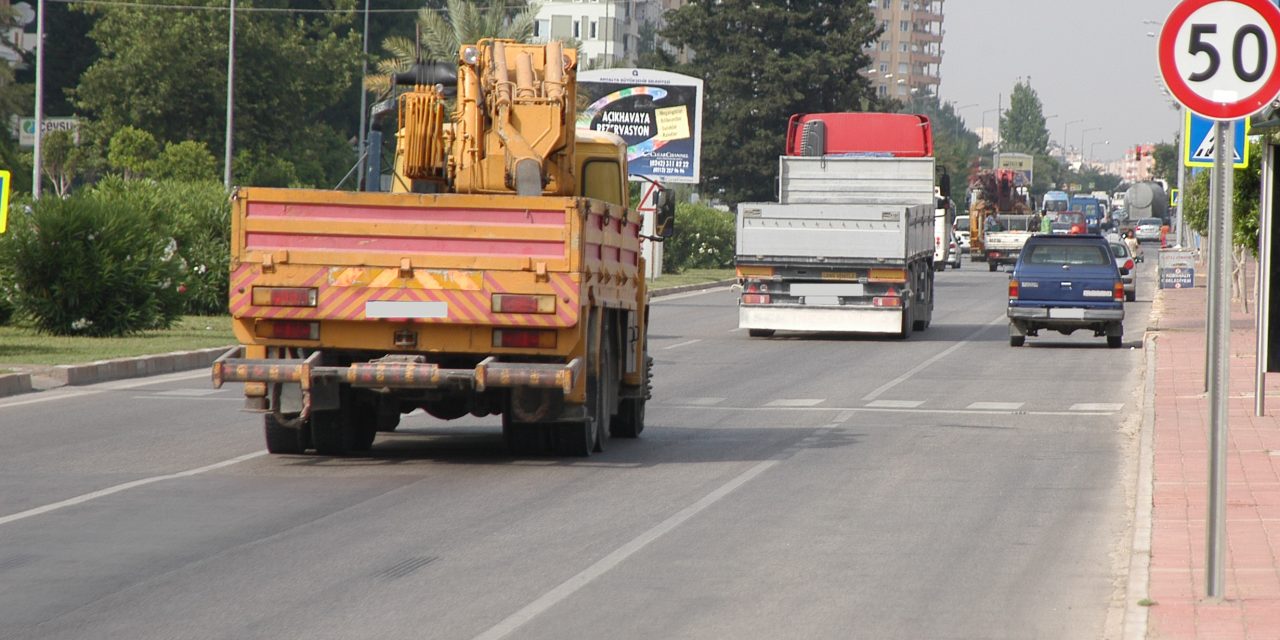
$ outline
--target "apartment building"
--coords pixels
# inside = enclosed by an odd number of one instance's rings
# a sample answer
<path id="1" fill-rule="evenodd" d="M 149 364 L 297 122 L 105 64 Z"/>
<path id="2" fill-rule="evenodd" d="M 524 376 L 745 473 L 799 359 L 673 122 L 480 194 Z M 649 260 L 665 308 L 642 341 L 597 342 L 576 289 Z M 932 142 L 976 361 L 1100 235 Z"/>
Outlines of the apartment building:
<path id="1" fill-rule="evenodd" d="M 943 0 L 869 0 L 875 17 L 883 32 L 879 40 L 868 45 L 867 52 L 872 57 L 872 65 L 862 73 L 870 79 L 878 95 L 906 100 L 915 95 L 937 95 L 943 52 Z"/>
<path id="2" fill-rule="evenodd" d="M 533 41 L 544 42 L 551 39 L 572 40 L 580 43 L 580 67 L 584 69 L 634 66 L 640 55 L 658 45 L 657 31 L 661 28 L 663 12 L 682 5 L 683 1 L 667 0 L 540 0 Z"/>

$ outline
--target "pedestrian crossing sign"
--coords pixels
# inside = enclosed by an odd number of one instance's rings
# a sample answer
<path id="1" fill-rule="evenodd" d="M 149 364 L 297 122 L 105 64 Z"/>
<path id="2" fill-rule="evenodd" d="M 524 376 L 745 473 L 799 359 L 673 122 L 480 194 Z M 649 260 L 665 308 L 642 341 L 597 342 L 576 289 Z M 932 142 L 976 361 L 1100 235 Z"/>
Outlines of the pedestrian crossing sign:
<path id="1" fill-rule="evenodd" d="M 1183 162 L 1186 167 L 1213 167 L 1215 121 L 1186 111 L 1183 141 Z M 1248 167 L 1248 147 L 1246 140 L 1249 118 L 1236 120 L 1234 129 L 1235 137 L 1233 148 L 1233 167 L 1239 169 Z"/>

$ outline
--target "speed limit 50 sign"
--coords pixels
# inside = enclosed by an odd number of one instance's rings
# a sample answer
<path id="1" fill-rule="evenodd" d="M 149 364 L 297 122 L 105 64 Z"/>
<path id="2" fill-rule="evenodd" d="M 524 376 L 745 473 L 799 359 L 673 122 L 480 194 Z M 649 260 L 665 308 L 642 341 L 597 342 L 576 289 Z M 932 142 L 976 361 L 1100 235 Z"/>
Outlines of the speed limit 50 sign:
<path id="1" fill-rule="evenodd" d="M 1245 117 L 1261 110 L 1280 94 L 1280 73 L 1276 73 L 1280 50 L 1277 35 L 1280 31 L 1280 10 L 1269 0 L 1185 0 L 1174 8 L 1165 23 L 1160 35 L 1158 52 L 1161 74 L 1173 97 L 1194 113 L 1214 120 L 1230 120 Z"/>

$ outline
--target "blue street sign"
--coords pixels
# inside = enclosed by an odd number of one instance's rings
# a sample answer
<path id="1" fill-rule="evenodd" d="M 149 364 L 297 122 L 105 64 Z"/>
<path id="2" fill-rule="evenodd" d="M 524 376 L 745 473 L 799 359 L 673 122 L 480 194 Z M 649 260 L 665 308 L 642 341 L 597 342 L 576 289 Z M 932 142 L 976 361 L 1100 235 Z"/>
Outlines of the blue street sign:
<path id="1" fill-rule="evenodd" d="M 1189 167 L 1213 167 L 1213 160 L 1215 121 L 1194 114 L 1187 110 L 1183 139 L 1183 163 Z M 1248 118 L 1234 121 L 1235 142 L 1233 152 L 1234 168 L 1246 168 L 1248 164 L 1248 147 L 1246 141 L 1248 125 Z"/>

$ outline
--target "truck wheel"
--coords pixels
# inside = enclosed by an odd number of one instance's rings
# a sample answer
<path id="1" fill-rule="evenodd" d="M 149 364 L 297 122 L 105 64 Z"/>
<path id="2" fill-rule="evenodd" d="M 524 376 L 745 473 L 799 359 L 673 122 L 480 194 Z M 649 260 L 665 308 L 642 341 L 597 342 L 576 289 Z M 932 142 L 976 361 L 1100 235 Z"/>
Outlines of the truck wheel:
<path id="1" fill-rule="evenodd" d="M 617 438 L 637 438 L 644 429 L 645 407 L 650 391 L 650 382 L 652 375 L 653 360 L 646 352 L 644 356 L 645 370 L 645 380 L 639 397 L 629 398 L 621 400 L 618 413 L 613 418 L 610 425 L 611 436 Z"/>
<path id="2" fill-rule="evenodd" d="M 303 454 L 310 444 L 308 430 L 309 425 L 305 424 L 296 428 L 285 427 L 277 419 L 273 411 L 264 415 L 264 433 L 268 452 L 274 454 Z"/>
<path id="3" fill-rule="evenodd" d="M 998 263 L 994 262 L 988 262 L 988 267 L 990 272 L 994 272 L 996 271 L 998 267 Z"/>
<path id="4" fill-rule="evenodd" d="M 1122 347 L 1123 341 L 1123 336 L 1107 336 L 1107 343 L 1108 347 L 1113 349 Z"/>
<path id="5" fill-rule="evenodd" d="M 616 408 L 616 401 L 619 378 L 615 361 L 615 344 L 612 331 L 606 330 L 601 342 L 600 368 L 597 385 L 598 392 L 596 406 L 593 415 L 596 430 L 594 452 L 603 452 L 611 432 L 612 415 Z"/>
<path id="6" fill-rule="evenodd" d="M 518 423 L 511 417 L 512 412 L 508 410 L 502 414 L 502 433 L 504 442 L 509 452 L 516 456 L 524 456 L 543 455 L 549 450 L 547 443 L 548 428 L 546 424 L 536 423 Z"/>
<path id="7" fill-rule="evenodd" d="M 1026 337 L 1022 335 L 1018 335 L 1014 336 L 1010 336 L 1009 341 L 1011 347 L 1022 347 L 1025 343 Z"/>
<path id="8" fill-rule="evenodd" d="M 310 420 L 312 436 L 317 453 L 323 455 L 344 456 L 354 452 L 368 451 L 376 434 L 376 429 L 362 424 L 355 416 L 352 396 L 349 389 L 344 389 L 341 393 L 340 405 L 338 409 L 313 412 Z"/>
<path id="9" fill-rule="evenodd" d="M 749 329 L 747 334 L 751 337 L 767 338 L 773 336 L 776 330 L 768 329 Z"/>

